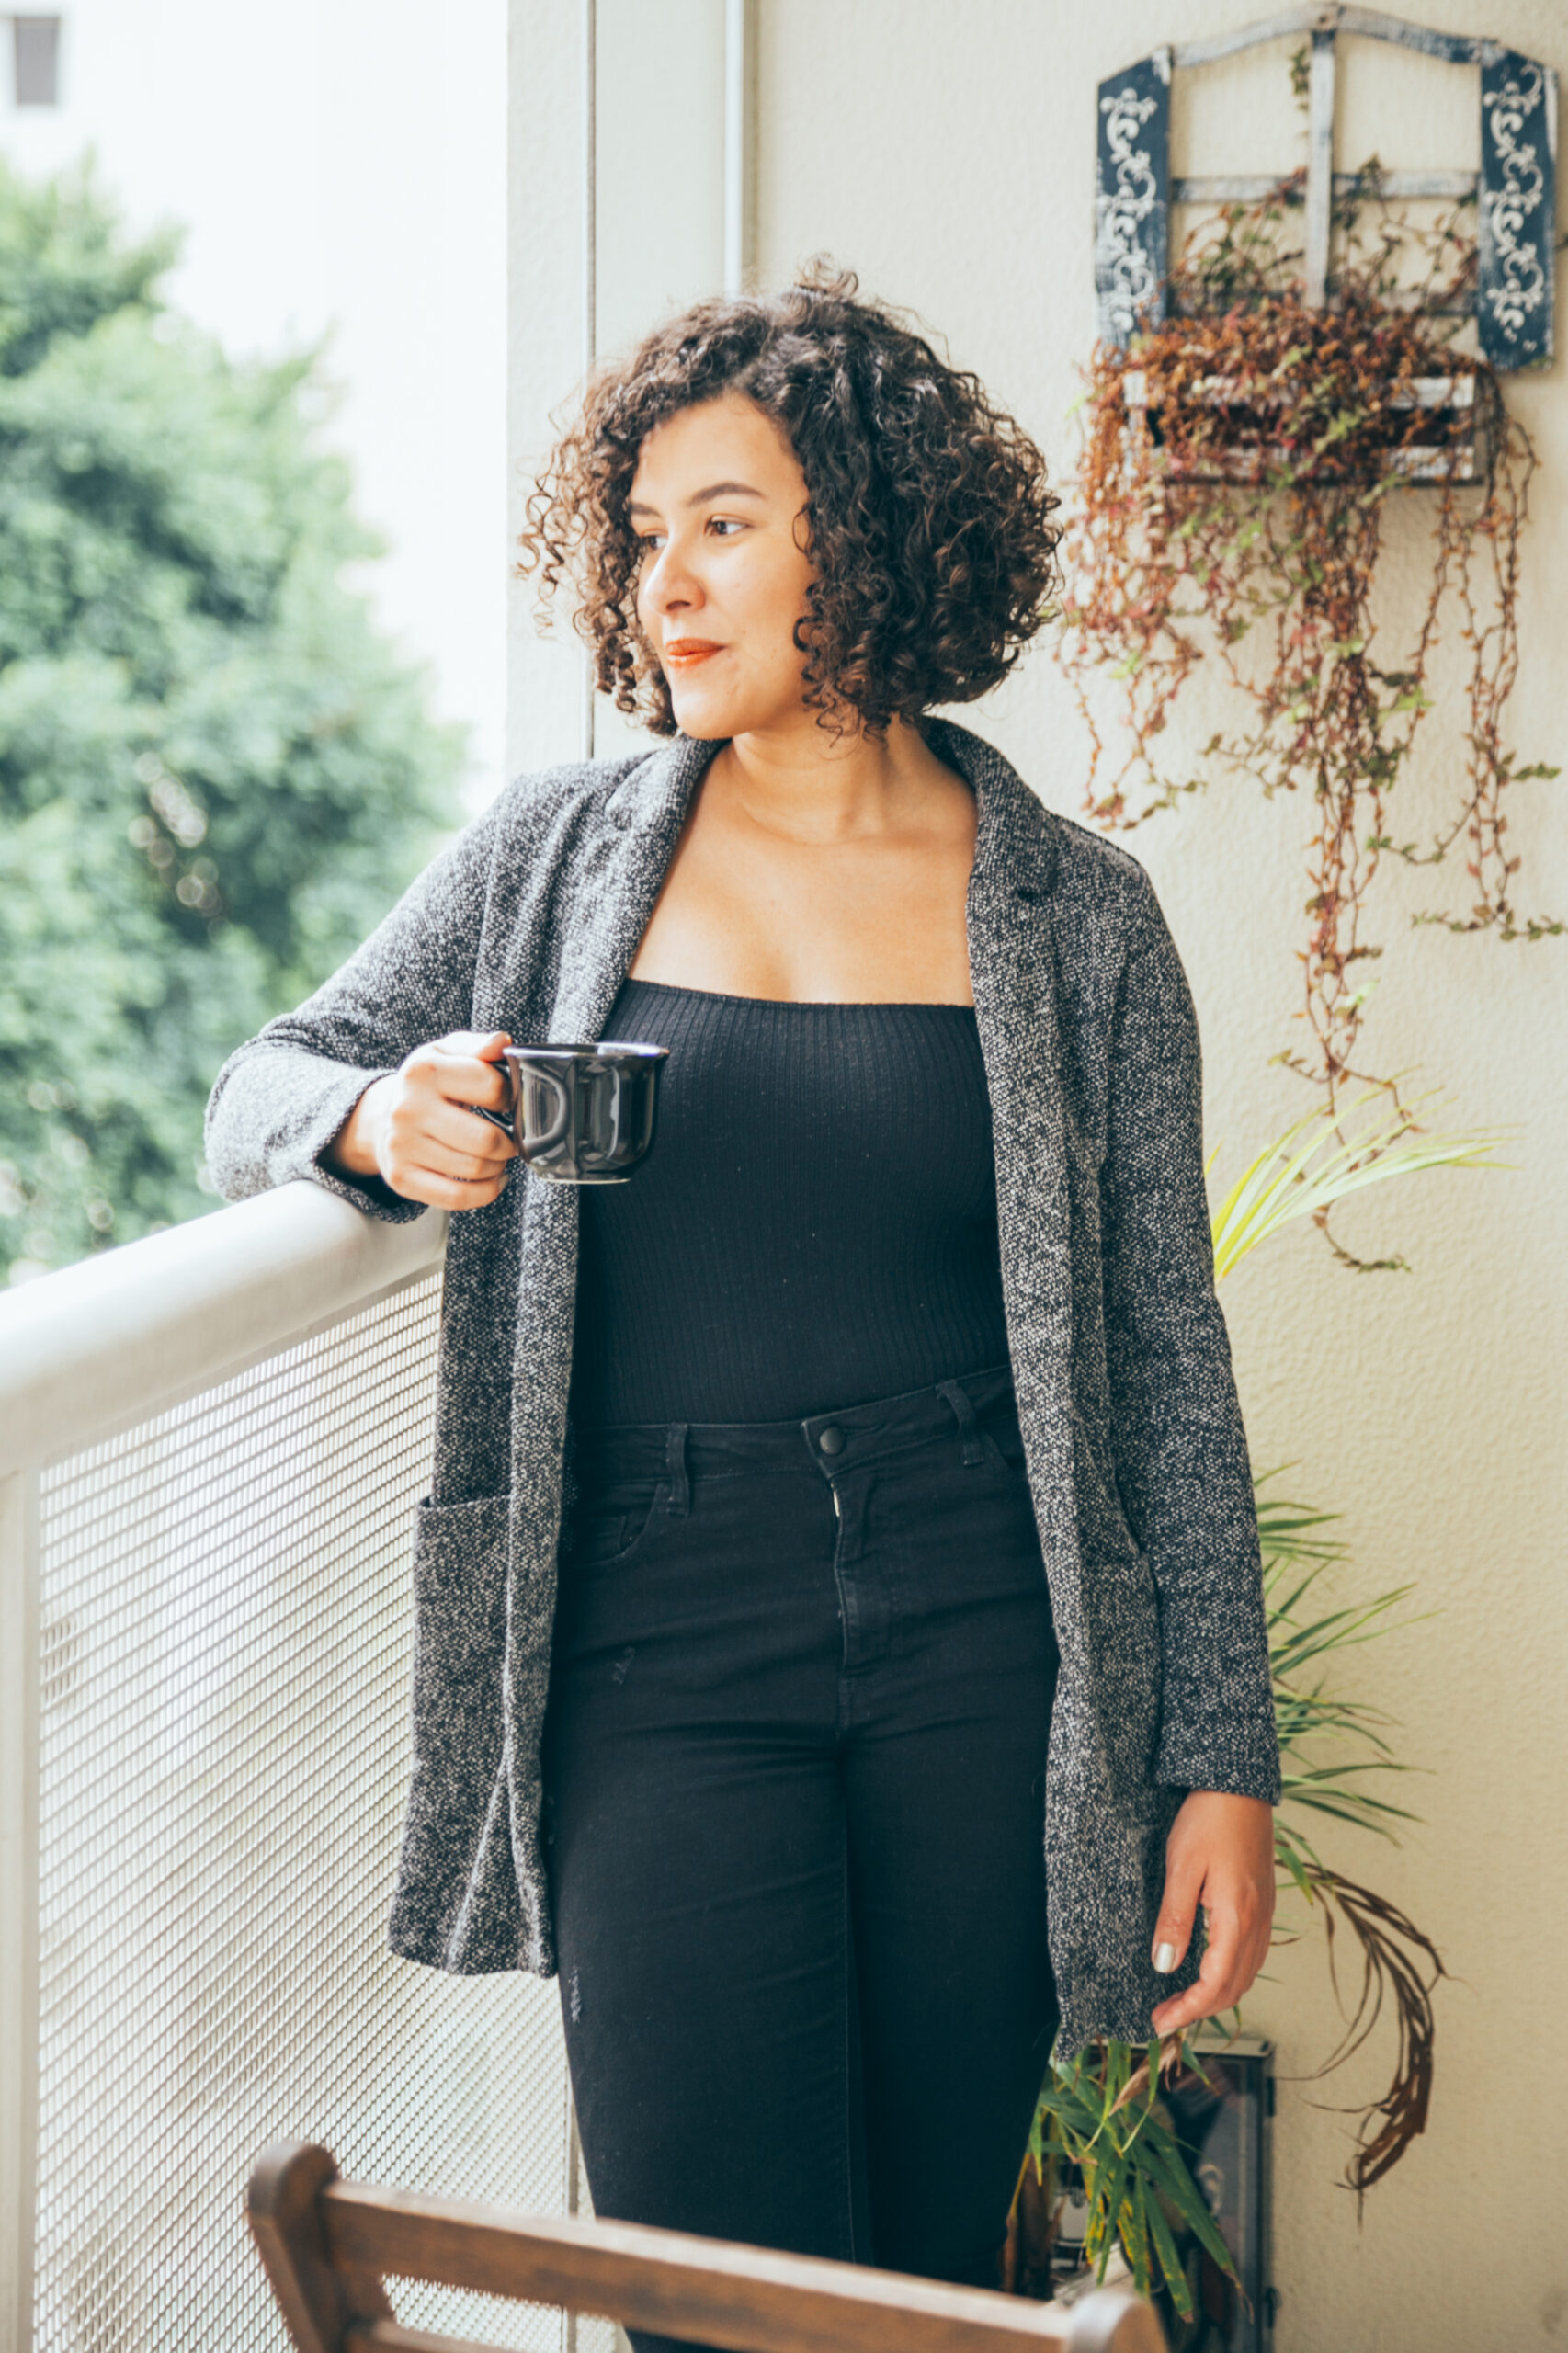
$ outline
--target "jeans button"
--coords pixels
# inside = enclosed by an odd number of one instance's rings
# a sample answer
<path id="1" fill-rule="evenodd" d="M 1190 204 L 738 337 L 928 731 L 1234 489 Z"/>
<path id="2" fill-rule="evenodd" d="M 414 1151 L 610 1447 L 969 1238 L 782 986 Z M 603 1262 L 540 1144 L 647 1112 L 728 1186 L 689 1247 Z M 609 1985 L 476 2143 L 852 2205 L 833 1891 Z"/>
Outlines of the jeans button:
<path id="1" fill-rule="evenodd" d="M 835 1456 L 843 1450 L 846 1441 L 844 1431 L 836 1426 L 829 1426 L 821 1431 L 818 1441 L 820 1450 L 830 1456 Z"/>

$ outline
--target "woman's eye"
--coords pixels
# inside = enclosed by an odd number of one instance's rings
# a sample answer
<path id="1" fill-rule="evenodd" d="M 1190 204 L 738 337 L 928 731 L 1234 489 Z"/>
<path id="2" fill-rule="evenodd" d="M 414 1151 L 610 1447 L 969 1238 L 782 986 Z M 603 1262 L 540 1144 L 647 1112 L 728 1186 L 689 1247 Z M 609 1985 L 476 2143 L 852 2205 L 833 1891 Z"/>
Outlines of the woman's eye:
<path id="1" fill-rule="evenodd" d="M 640 548 L 643 553 L 656 552 L 663 543 L 663 535 L 651 533 L 638 535 Z"/>
<path id="2" fill-rule="evenodd" d="M 739 533 L 745 526 L 737 518 L 714 517 L 710 519 L 710 528 L 716 532 L 725 534 Z"/>

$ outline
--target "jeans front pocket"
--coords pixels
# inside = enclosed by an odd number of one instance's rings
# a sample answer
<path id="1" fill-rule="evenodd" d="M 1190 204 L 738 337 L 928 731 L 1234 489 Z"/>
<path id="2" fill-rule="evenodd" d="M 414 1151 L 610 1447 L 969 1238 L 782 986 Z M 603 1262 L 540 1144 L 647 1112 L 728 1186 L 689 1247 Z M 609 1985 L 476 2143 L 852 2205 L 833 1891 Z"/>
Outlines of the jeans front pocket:
<path id="1" fill-rule="evenodd" d="M 565 1557 L 575 1568 L 595 1569 L 619 1566 L 636 1552 L 663 1511 L 671 1489 L 667 1478 L 621 1480 L 581 1494 L 573 1508 L 567 1534 Z"/>
<path id="2" fill-rule="evenodd" d="M 989 1456 L 1000 1466 L 1021 1479 L 1027 1479 L 1028 1468 L 1023 1440 L 1016 1410 L 997 1417 L 991 1426 L 982 1425 L 982 1439 Z"/>

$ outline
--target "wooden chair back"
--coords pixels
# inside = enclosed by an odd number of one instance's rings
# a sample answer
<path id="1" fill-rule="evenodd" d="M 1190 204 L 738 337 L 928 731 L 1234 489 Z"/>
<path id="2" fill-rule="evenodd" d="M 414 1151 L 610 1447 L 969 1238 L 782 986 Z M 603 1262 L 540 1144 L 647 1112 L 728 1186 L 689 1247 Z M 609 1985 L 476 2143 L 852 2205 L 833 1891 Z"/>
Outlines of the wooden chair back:
<path id="1" fill-rule="evenodd" d="M 329 2151 L 307 2143 L 273 2145 L 256 2162 L 246 2191 L 249 2223 L 297 2353 L 481 2353 L 460 2339 L 400 2326 L 383 2284 L 389 2277 L 434 2283 L 609 2318 L 625 2325 L 744 2353 L 1165 2353 L 1164 2336 L 1152 2306 L 1120 2290 L 1098 2290 L 1071 2307 L 931 2283 L 896 2274 L 619 2222 L 528 2215 L 341 2180 Z"/>

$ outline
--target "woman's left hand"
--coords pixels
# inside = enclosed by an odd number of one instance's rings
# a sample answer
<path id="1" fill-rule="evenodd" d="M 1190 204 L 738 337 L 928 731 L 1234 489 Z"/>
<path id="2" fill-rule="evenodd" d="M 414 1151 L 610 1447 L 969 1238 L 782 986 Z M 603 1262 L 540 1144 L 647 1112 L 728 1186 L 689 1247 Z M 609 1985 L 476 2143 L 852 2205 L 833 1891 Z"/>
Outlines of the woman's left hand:
<path id="1" fill-rule="evenodd" d="M 1268 1949 L 1275 1898 L 1273 1809 L 1263 1799 L 1198 1790 L 1189 1792 L 1176 1816 L 1167 1841 L 1165 1887 L 1154 1938 L 1154 1967 L 1164 1974 L 1177 1966 L 1189 1947 L 1199 1902 L 1206 1914 L 1207 1940 L 1198 1982 L 1157 2006 L 1151 2017 L 1154 2032 L 1163 2037 L 1236 2005 L 1253 1984 Z"/>

